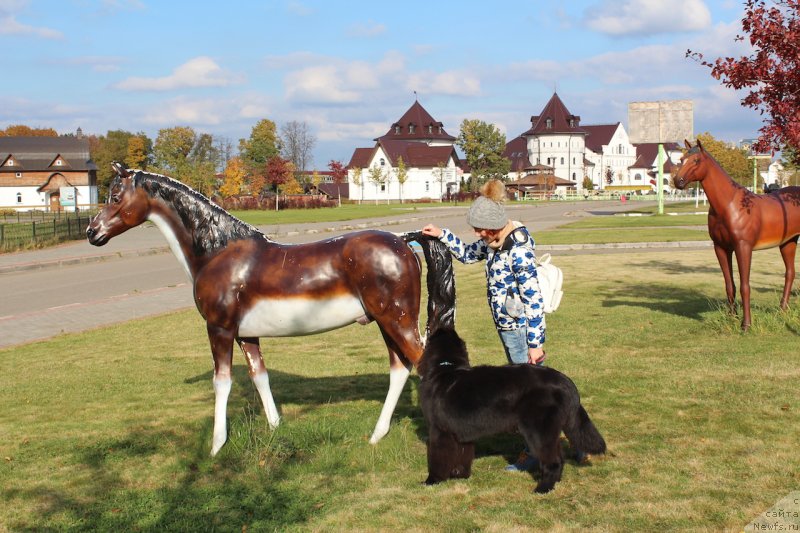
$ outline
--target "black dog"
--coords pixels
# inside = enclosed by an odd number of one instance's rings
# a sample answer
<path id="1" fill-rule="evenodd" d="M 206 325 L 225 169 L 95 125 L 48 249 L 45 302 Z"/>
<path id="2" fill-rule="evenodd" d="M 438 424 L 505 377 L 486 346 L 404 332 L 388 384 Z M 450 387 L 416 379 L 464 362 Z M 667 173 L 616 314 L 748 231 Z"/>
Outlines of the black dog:
<path id="1" fill-rule="evenodd" d="M 430 335 L 418 368 L 421 379 L 419 392 L 421 405 L 429 430 L 427 449 L 429 475 L 425 483 L 434 484 L 452 478 L 466 478 L 470 476 L 476 439 L 493 434 L 517 431 L 522 434 L 530 450 L 539 460 L 541 476 L 535 492 L 548 493 L 561 478 L 563 463 L 560 436 L 563 430 L 573 448 L 597 455 L 606 451 L 606 444 L 581 404 L 577 388 L 568 377 L 554 369 L 525 364 L 520 365 L 471 367 L 464 342 L 452 328 L 439 328 Z"/>

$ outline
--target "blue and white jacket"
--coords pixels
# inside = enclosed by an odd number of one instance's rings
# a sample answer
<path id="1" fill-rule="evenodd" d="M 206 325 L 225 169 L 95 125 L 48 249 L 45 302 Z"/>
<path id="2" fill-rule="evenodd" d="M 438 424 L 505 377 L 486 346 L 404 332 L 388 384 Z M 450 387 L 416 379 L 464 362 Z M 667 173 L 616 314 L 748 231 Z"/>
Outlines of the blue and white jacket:
<path id="1" fill-rule="evenodd" d="M 535 262 L 534 242 L 526 227 L 520 226 L 511 232 L 498 251 L 490 247 L 481 239 L 471 244 L 466 244 L 448 229 L 442 229 L 442 234 L 439 239 L 448 247 L 454 257 L 462 263 L 468 264 L 486 259 L 487 297 L 497 330 L 515 330 L 527 326 L 527 339 L 529 348 L 542 347 L 545 341 L 545 321 L 543 301 L 539 286 Z"/>

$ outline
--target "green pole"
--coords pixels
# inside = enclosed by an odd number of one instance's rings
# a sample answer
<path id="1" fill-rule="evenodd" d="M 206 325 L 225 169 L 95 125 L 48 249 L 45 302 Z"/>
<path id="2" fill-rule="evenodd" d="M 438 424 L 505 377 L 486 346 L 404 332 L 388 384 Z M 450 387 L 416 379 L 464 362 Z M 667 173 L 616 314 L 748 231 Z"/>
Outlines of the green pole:
<path id="1" fill-rule="evenodd" d="M 664 211 L 664 202 L 663 179 L 663 170 L 665 155 L 663 144 L 660 143 L 658 147 L 657 164 L 658 169 L 657 176 L 657 188 L 658 210 L 658 215 L 663 215 Z"/>
<path id="2" fill-rule="evenodd" d="M 757 194 L 757 158 L 753 158 L 754 163 L 753 182 L 753 193 Z"/>

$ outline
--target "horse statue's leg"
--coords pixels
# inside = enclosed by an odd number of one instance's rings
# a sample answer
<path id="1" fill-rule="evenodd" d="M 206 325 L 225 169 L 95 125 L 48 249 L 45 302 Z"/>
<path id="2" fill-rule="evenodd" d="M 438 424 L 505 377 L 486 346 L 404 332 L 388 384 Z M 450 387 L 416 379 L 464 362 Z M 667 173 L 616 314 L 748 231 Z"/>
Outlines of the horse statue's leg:
<path id="1" fill-rule="evenodd" d="M 741 326 L 742 330 L 747 331 L 751 324 L 751 319 L 750 298 L 751 294 L 750 283 L 750 276 L 752 253 L 752 246 L 746 243 L 739 242 L 735 251 L 740 281 L 740 291 L 742 302 L 743 313 Z"/>
<path id="2" fill-rule="evenodd" d="M 369 441 L 371 444 L 375 444 L 381 440 L 388 432 L 390 428 L 391 418 L 398 402 L 400 396 L 409 376 L 412 367 L 411 363 L 402 361 L 400 357 L 394 352 L 390 350 L 390 384 L 384 404 L 372 435 Z"/>
<path id="3" fill-rule="evenodd" d="M 793 283 L 795 276 L 795 256 L 798 240 L 798 236 L 795 236 L 792 240 L 788 241 L 779 247 L 785 267 L 785 280 L 783 292 L 780 302 L 780 306 L 783 311 L 787 309 Z"/>
<path id="4" fill-rule="evenodd" d="M 271 391 L 267 370 L 264 364 L 259 344 L 259 338 L 236 338 L 237 342 L 243 353 L 247 362 L 249 370 L 249 374 L 260 396 L 270 428 L 274 429 L 279 425 L 280 417 L 274 400 Z"/>
<path id="5" fill-rule="evenodd" d="M 216 455 L 225 443 L 227 439 L 227 425 L 226 414 L 228 398 L 231 390 L 232 382 L 231 372 L 232 362 L 233 334 L 228 330 L 207 324 L 207 330 L 214 362 L 214 370 L 213 385 L 215 394 L 214 424 L 211 455 Z"/>
<path id="6" fill-rule="evenodd" d="M 734 316 L 736 313 L 736 307 L 735 298 L 736 288 L 734 280 L 733 282 L 732 261 L 733 252 L 722 247 L 715 243 L 714 248 L 718 261 L 720 265 L 724 280 L 729 312 Z"/>

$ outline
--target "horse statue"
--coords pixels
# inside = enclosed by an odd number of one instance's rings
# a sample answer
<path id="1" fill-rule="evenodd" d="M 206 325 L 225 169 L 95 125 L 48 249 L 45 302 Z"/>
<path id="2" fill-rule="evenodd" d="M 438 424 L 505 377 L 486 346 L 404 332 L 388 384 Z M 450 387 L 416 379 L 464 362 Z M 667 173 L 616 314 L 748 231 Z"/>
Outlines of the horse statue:
<path id="1" fill-rule="evenodd" d="M 211 455 L 216 455 L 227 440 L 226 408 L 232 382 L 231 377 L 233 342 L 238 343 L 247 363 L 250 377 L 260 396 L 269 425 L 275 429 L 280 419 L 259 344 L 259 337 L 298 336 L 319 333 L 351 324 L 377 322 L 389 352 L 390 374 L 389 389 L 370 441 L 373 445 L 388 433 L 391 417 L 410 371 L 424 352 L 419 327 L 421 288 L 421 268 L 419 258 L 407 243 L 413 239 L 421 245 L 428 264 L 428 325 L 453 322 L 455 292 L 451 256 L 442 243 L 416 232 L 400 236 L 384 231 L 360 231 L 309 244 L 288 245 L 274 242 L 261 232 L 222 209 L 198 192 L 169 177 L 128 169 L 114 162 L 115 176 L 110 184 L 108 201 L 85 230 L 90 244 L 101 247 L 112 238 L 149 220 L 161 230 L 171 249 L 192 282 L 196 307 L 206 322 L 214 364 L 213 387 L 215 394 L 214 422 Z"/>
<path id="2" fill-rule="evenodd" d="M 779 247 L 785 267 L 784 289 L 780 301 L 781 310 L 787 309 L 795 273 L 795 256 L 800 228 L 800 187 L 786 187 L 764 195 L 755 194 L 733 181 L 712 156 L 708 154 L 699 140 L 694 148 L 685 140 L 687 151 L 682 158 L 680 166 L 673 180 L 676 187 L 682 190 L 690 183 L 697 181 L 701 183 L 709 201 L 708 228 L 723 275 L 725 283 L 728 306 L 731 313 L 736 313 L 735 293 L 736 289 L 732 271 L 732 254 L 736 255 L 743 312 L 741 326 L 746 331 L 751 326 L 750 293 L 749 277 L 753 250 Z"/>

